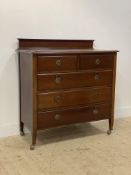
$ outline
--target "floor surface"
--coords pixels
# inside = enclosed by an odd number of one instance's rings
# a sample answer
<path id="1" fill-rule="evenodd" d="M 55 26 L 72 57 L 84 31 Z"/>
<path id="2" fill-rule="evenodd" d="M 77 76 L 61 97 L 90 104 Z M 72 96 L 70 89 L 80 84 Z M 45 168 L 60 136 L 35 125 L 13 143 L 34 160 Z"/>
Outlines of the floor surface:
<path id="1" fill-rule="evenodd" d="M 73 125 L 73 126 L 54 129 L 46 130 L 38 134 L 38 139 L 36 148 L 34 151 L 30 151 L 29 148 L 31 137 L 29 133 L 24 136 L 14 136 L 0 139 L 0 175 L 131 175 L 131 117 L 127 118 L 121 119 L 116 119 L 113 133 L 109 137 L 106 133 L 108 126 L 108 121 L 101 121 L 97 122 L 78 125 Z"/>

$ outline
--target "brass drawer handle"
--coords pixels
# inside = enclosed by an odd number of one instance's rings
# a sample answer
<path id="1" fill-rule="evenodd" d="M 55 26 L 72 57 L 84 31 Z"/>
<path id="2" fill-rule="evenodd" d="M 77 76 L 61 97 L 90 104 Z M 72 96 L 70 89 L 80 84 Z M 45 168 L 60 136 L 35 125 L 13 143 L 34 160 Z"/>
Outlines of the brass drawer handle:
<path id="1" fill-rule="evenodd" d="M 94 77 L 95 80 L 100 80 L 100 75 L 98 74 L 97 73 Z"/>
<path id="2" fill-rule="evenodd" d="M 59 66 L 61 66 L 61 60 L 59 59 L 56 60 L 56 65 Z"/>
<path id="3" fill-rule="evenodd" d="M 54 98 L 54 102 L 57 103 L 59 103 L 61 101 L 61 97 L 59 96 L 55 96 Z"/>
<path id="4" fill-rule="evenodd" d="M 59 120 L 60 118 L 60 114 L 55 114 L 54 118 L 55 120 Z"/>
<path id="5" fill-rule="evenodd" d="M 94 108 L 93 110 L 93 114 L 96 115 L 97 115 L 99 111 L 97 110 L 99 109 Z"/>
<path id="6" fill-rule="evenodd" d="M 56 75 L 55 82 L 56 84 L 60 84 L 62 79 L 61 77 L 57 76 Z"/>
<path id="7" fill-rule="evenodd" d="M 98 66 L 101 62 L 101 61 L 98 57 L 98 59 L 96 59 L 96 63 Z"/>
<path id="8" fill-rule="evenodd" d="M 95 95 L 95 98 L 99 98 L 102 94 L 99 92 L 94 92 L 93 94 L 93 98 Z"/>

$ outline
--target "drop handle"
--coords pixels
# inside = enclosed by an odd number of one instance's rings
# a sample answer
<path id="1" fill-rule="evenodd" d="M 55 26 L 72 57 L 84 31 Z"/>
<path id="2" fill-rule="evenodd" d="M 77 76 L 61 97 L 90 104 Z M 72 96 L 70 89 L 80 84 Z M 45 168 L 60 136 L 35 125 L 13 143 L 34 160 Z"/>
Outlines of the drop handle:
<path id="1" fill-rule="evenodd" d="M 56 61 L 56 66 L 61 66 L 61 61 L 62 60 L 58 59 Z"/>
<path id="2" fill-rule="evenodd" d="M 93 99 L 94 97 L 98 98 L 103 94 L 99 92 L 95 92 L 94 94 L 93 92 Z"/>
<path id="3" fill-rule="evenodd" d="M 60 114 L 55 114 L 54 119 L 56 120 L 60 120 Z"/>
<path id="4" fill-rule="evenodd" d="M 96 115 L 98 114 L 99 110 L 96 108 L 93 109 L 93 114 Z"/>
<path id="5" fill-rule="evenodd" d="M 96 62 L 97 66 L 98 65 L 102 62 L 101 61 L 98 57 L 95 62 Z"/>
<path id="6" fill-rule="evenodd" d="M 61 77 L 57 76 L 56 75 L 55 82 L 56 84 L 60 84 L 62 79 Z"/>
<path id="7" fill-rule="evenodd" d="M 98 74 L 97 73 L 94 77 L 94 78 L 96 81 L 100 80 L 100 75 Z"/>
<path id="8" fill-rule="evenodd" d="M 61 97 L 59 96 L 55 96 L 54 98 L 54 102 L 57 103 L 59 103 L 61 101 Z"/>

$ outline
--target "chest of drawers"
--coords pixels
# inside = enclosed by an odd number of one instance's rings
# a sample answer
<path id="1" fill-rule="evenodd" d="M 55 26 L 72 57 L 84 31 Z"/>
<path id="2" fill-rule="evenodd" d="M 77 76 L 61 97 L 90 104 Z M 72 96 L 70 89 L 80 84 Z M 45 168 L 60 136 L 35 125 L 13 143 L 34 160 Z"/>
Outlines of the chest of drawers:
<path id="1" fill-rule="evenodd" d="M 29 39 L 19 39 L 19 56 L 20 78 L 20 129 L 21 135 L 25 135 L 23 129 L 25 124 L 32 132 L 32 140 L 31 149 L 34 149 L 34 145 L 36 144 L 37 131 L 47 128 L 78 123 L 95 121 L 99 120 L 108 119 L 109 123 L 109 127 L 108 134 L 110 134 L 113 128 L 114 116 L 114 106 L 115 86 L 116 64 L 117 51 L 103 50 L 97 50 L 93 49 L 93 40 L 51 40 Z"/>

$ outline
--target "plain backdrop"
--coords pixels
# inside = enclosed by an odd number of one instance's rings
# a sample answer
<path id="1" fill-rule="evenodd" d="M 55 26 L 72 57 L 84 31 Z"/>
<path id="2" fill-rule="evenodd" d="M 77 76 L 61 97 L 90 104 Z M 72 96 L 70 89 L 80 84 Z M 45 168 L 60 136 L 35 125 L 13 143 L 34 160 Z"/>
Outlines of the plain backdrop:
<path id="1" fill-rule="evenodd" d="M 0 0 L 0 137 L 17 134 L 19 129 L 19 88 L 18 65 L 18 59 L 16 50 L 18 46 L 17 38 L 31 38 L 64 39 L 95 39 L 95 48 L 102 49 L 116 49 L 120 51 L 118 54 L 116 86 L 115 117 L 124 117 L 131 116 L 131 1 L 129 0 L 98 0 L 34 0 Z"/>

